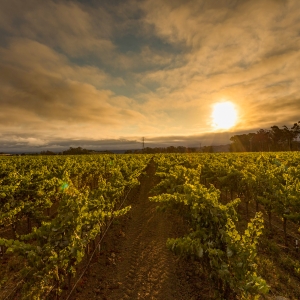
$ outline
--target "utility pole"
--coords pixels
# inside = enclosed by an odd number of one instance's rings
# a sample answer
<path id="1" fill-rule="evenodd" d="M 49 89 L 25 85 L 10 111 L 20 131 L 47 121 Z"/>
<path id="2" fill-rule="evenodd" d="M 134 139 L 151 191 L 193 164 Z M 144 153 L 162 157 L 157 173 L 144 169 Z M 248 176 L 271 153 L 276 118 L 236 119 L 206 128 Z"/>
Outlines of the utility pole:
<path id="1" fill-rule="evenodd" d="M 144 150 L 144 138 L 143 136 L 142 140 L 143 142 L 142 147 Z"/>
<path id="2" fill-rule="evenodd" d="M 200 145 L 199 152 L 201 152 L 201 147 L 202 143 L 200 141 Z"/>

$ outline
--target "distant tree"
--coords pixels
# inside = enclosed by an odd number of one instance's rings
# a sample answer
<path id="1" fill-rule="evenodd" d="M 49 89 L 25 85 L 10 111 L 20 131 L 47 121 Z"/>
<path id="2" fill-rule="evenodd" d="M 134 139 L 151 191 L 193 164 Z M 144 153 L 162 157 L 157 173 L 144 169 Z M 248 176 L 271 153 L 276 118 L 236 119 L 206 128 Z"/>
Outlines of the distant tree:
<path id="1" fill-rule="evenodd" d="M 287 134 L 288 140 L 288 144 L 289 150 L 293 150 L 292 145 L 293 145 L 293 141 L 298 139 L 297 138 L 300 136 L 300 121 L 297 121 L 299 122 L 293 124 L 293 126 L 289 129 L 285 126 L 284 125 L 284 130 L 288 132 Z"/>
<path id="2" fill-rule="evenodd" d="M 284 151 L 299 150 L 300 144 L 297 139 L 300 135 L 300 121 L 293 124 L 292 128 L 288 128 L 285 124 L 282 129 L 276 125 L 272 126 L 270 130 L 260 129 L 255 133 L 251 133 L 239 135 L 235 135 L 230 138 L 231 143 L 230 148 L 231 153 L 232 152 L 261 151 Z"/>
<path id="3" fill-rule="evenodd" d="M 270 146 L 272 142 L 270 135 L 270 133 L 268 130 L 260 129 L 260 131 L 259 129 L 255 135 L 254 133 L 251 139 L 251 147 L 250 151 L 268 151 L 270 150 Z"/>
<path id="4" fill-rule="evenodd" d="M 214 151 L 213 146 L 205 146 L 203 147 L 202 148 L 202 152 L 207 153 L 213 153 Z"/>
<path id="5" fill-rule="evenodd" d="M 174 146 L 170 146 L 168 147 L 167 148 L 167 153 L 175 153 L 176 151 L 175 147 Z"/>
<path id="6" fill-rule="evenodd" d="M 42 151 L 41 150 L 40 155 L 56 155 L 56 153 L 48 150 L 46 151 Z"/>
<path id="7" fill-rule="evenodd" d="M 233 152 L 243 152 L 252 151 L 252 141 L 254 134 L 255 136 L 254 132 L 249 134 L 235 135 L 230 138 L 230 139 L 232 142 L 232 144 L 230 146 L 230 151 Z"/>
<path id="8" fill-rule="evenodd" d="M 271 132 L 271 136 L 275 150 L 284 151 L 284 150 L 291 151 L 292 149 L 292 143 L 300 134 L 300 120 L 298 123 L 294 123 L 294 125 L 290 128 L 288 128 L 285 124 L 281 130 L 278 126 L 275 126 L 275 125 L 271 127 L 272 131 Z"/>
<path id="9" fill-rule="evenodd" d="M 284 130 L 279 128 L 279 127 L 275 125 L 271 127 L 271 131 L 272 147 L 273 145 L 272 150 L 275 151 L 282 151 L 286 149 L 284 149 L 285 137 Z"/>
<path id="10" fill-rule="evenodd" d="M 89 154 L 96 153 L 111 154 L 115 154 L 111 151 L 107 150 L 97 152 L 93 150 L 87 150 L 90 151 Z"/>
<path id="11" fill-rule="evenodd" d="M 79 147 L 75 148 L 71 147 L 69 149 L 62 152 L 64 156 L 65 155 L 72 155 L 87 154 L 91 154 L 96 152 L 93 150 L 89 150 L 81 148 L 83 147 Z"/>
<path id="12" fill-rule="evenodd" d="M 139 150 L 140 149 L 132 150 L 128 150 L 124 153 L 130 153 L 139 154 L 143 153 L 147 154 L 164 153 L 192 153 L 197 152 L 197 148 L 191 147 L 192 148 L 181 146 L 176 147 L 174 146 L 170 146 L 166 148 L 160 147 L 154 147 L 156 148 L 147 147 L 143 149 Z"/>

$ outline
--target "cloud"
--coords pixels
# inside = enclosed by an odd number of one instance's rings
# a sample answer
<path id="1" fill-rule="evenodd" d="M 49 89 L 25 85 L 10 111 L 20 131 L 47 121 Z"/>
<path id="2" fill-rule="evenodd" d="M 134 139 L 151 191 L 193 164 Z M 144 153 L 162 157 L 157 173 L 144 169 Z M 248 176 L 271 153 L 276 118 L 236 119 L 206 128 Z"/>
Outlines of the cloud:
<path id="1" fill-rule="evenodd" d="M 233 0 L 207 1 L 135 0 L 110 2 L 106 1 L 28 1 L 13 0 L 0 3 L 1 42 L 0 47 L 0 132 L 17 137 L 13 140 L 20 145 L 52 145 L 51 141 L 62 139 L 85 141 L 126 138 L 142 136 L 167 137 L 168 141 L 177 141 L 176 136 L 189 137 L 207 134 L 213 139 L 217 137 L 223 141 L 222 133 L 214 133 L 211 124 L 211 113 L 213 104 L 224 100 L 234 102 L 239 112 L 239 122 L 228 134 L 244 130 L 254 130 L 268 127 L 275 122 L 280 125 L 293 123 L 298 120 L 300 75 L 300 25 L 298 21 L 300 10 L 300 2 L 295 0 Z"/>
<path id="2" fill-rule="evenodd" d="M 40 152 L 46 150 L 51 150 L 57 152 L 66 150 L 70 147 L 81 147 L 86 149 L 102 151 L 100 150 L 113 150 L 136 149 L 141 149 L 141 142 L 136 140 L 128 139 L 108 139 L 104 140 L 86 139 L 58 139 L 44 140 L 36 138 L 28 137 L 24 137 L 9 135 L 11 136 L 4 136 L 0 137 L 1 144 L 0 145 L 0 151 L 5 152 Z"/>
<path id="3" fill-rule="evenodd" d="M 15 0 L 1 3 L 2 12 L 1 17 L 3 26 L 7 31 L 16 36 L 25 36 L 31 39 L 47 44 L 48 46 L 57 48 L 67 54 L 75 57 L 90 53 L 106 54 L 113 50 L 114 46 L 109 38 L 111 31 L 111 17 L 100 7 L 97 8 L 98 18 L 91 18 L 93 15 L 89 6 L 80 6 L 78 3 L 69 1 L 51 1 L 43 2 L 32 0 L 26 2 Z M 101 30 L 97 29 L 100 25 Z"/>
<path id="4" fill-rule="evenodd" d="M 140 79 L 143 84 L 156 84 L 155 101 L 150 93 L 146 93 L 140 96 L 148 100 L 150 107 L 157 107 L 159 102 L 166 109 L 170 107 L 175 108 L 189 107 L 197 110 L 197 105 L 205 112 L 204 117 L 208 114 L 210 104 L 224 99 L 234 101 L 239 107 L 244 119 L 238 124 L 243 128 L 252 128 L 257 125 L 263 126 L 264 122 L 254 125 L 252 121 L 259 112 L 251 109 L 252 103 L 271 103 L 280 102 L 284 103 L 287 95 L 293 95 L 299 88 L 299 52 L 300 44 L 299 33 L 300 27 L 297 17 L 300 10 L 300 4 L 296 1 L 217 1 L 189 1 L 184 3 L 179 1 L 162 1 L 164 5 L 158 6 L 156 1 L 145 1 L 142 6 L 145 12 L 145 22 L 154 25 L 155 33 L 173 43 L 182 45 L 183 49 L 181 59 L 185 64 L 140 74 Z M 290 111 L 280 117 L 278 121 L 284 122 L 295 115 Z M 272 120 L 273 111 L 268 110 L 263 112 L 266 120 Z M 296 97 L 291 101 L 297 101 Z"/>
<path id="5" fill-rule="evenodd" d="M 48 140 L 44 139 L 34 138 L 26 135 L 22 137 L 15 135 L 2 135 L 0 138 L 1 143 L 0 146 L 0 151 L 13 152 L 39 152 L 44 150 L 61 151 L 68 149 L 70 147 L 82 147 L 86 149 L 99 150 L 115 150 L 138 149 L 142 149 L 142 139 L 139 137 L 112 139 L 73 139 L 53 138 Z M 145 138 L 145 147 L 163 147 L 174 146 L 197 147 L 207 145 L 211 145 L 228 144 L 229 139 L 232 135 L 232 133 L 224 132 L 222 133 L 216 133 L 213 135 L 193 135 L 189 136 L 183 135 L 159 136 L 151 136 Z"/>
<path id="6" fill-rule="evenodd" d="M 4 131 L 10 128 L 17 130 L 21 128 L 35 131 L 55 129 L 67 126 L 73 127 L 93 125 L 95 128 L 110 127 L 110 131 L 124 126 L 125 120 L 127 124 L 135 123 L 145 119 L 141 113 L 131 110 L 128 105 L 122 105 L 122 102 L 126 103 L 126 97 L 117 97 L 120 106 L 111 106 L 110 101 L 114 102 L 116 97 L 112 91 L 105 89 L 98 89 L 94 86 L 103 87 L 110 84 L 123 85 L 123 80 L 119 78 L 114 78 L 95 67 L 73 65 L 65 56 L 54 51 L 48 47 L 32 40 L 24 39 L 13 39 L 9 47 L 0 49 L 1 63 L 0 77 L 2 82 L 0 86 L 1 100 L 0 125 Z"/>

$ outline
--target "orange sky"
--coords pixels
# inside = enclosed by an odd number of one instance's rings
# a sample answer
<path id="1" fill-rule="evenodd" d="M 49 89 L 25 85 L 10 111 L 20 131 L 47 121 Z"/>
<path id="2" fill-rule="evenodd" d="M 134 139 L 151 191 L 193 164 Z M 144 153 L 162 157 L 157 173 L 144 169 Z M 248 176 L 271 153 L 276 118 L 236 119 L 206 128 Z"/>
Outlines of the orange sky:
<path id="1" fill-rule="evenodd" d="M 188 146 L 229 143 L 229 137 L 238 132 L 253 131 L 275 125 L 290 125 L 300 120 L 300 1 L 296 0 L 204 0 L 178 1 L 174 0 L 96 1 L 9 0 L 0 2 L 0 152 L 21 149 L 64 149 L 74 145 L 100 149 L 140 147 L 140 141 L 143 135 L 150 146 L 169 144 Z M 230 101 L 234 103 L 239 113 L 238 123 L 229 132 L 217 133 L 212 125 L 212 106 L 219 101 Z"/>

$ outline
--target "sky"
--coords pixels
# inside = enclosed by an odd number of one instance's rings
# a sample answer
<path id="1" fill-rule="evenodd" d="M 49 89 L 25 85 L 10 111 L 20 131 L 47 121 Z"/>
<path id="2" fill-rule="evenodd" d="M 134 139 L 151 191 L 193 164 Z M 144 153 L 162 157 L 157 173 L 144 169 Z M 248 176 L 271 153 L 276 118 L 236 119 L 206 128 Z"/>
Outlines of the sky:
<path id="1" fill-rule="evenodd" d="M 268 129 L 273 125 L 290 126 L 300 119 L 300 0 L 104 0 L 100 1 L 28 0 L 0 1 L 0 151 L 27 151 L 58 150 L 81 146 L 88 149 L 124 149 L 141 148 L 141 138 L 145 136 L 145 145 L 150 147 L 174 145 L 190 146 L 228 144 L 229 138 L 235 134 L 255 131 L 261 128 Z M 229 129 L 216 128 L 213 124 L 212 113 L 214 104 L 231 101 L 237 112 L 237 123 Z"/>

